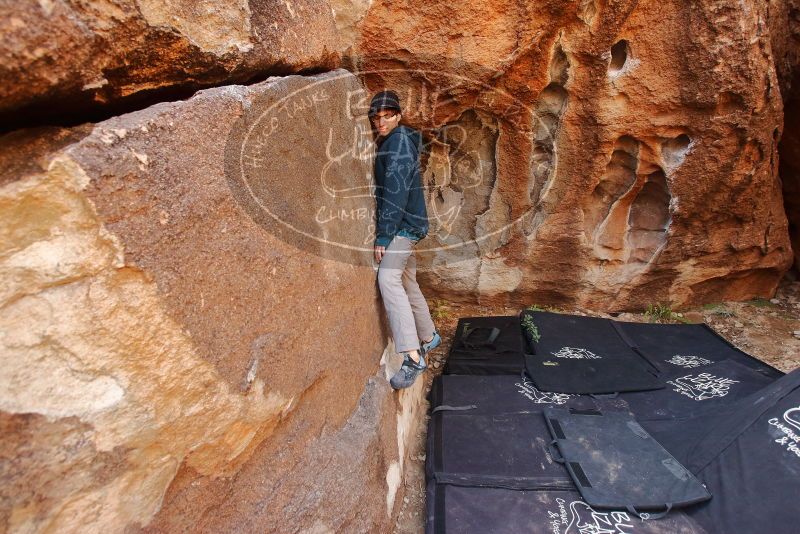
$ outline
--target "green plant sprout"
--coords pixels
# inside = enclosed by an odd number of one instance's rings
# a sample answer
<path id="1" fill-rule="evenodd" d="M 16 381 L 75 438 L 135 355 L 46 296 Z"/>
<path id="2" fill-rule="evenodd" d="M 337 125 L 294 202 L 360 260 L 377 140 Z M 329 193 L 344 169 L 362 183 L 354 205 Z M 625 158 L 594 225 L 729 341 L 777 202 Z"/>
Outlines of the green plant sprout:
<path id="1" fill-rule="evenodd" d="M 764 307 L 778 307 L 766 298 L 758 297 L 747 302 L 752 306 L 761 308 Z"/>
<path id="2" fill-rule="evenodd" d="M 713 303 L 711 304 L 707 304 L 703 306 L 703 309 L 713 314 L 718 316 L 727 318 L 736 316 L 735 312 L 727 308 L 721 303 Z"/>
<path id="3" fill-rule="evenodd" d="M 533 342 L 539 342 L 541 336 L 535 323 L 530 315 L 525 315 L 522 321 L 522 325 L 525 330 L 529 335 Z"/>
<path id="4" fill-rule="evenodd" d="M 531 304 L 524 309 L 531 311 L 557 312 L 560 309 L 556 306 L 546 305 Z"/>
<path id="5" fill-rule="evenodd" d="M 432 315 L 433 319 L 440 319 L 445 320 L 450 317 L 450 313 L 446 300 L 436 299 L 433 302 L 433 306 Z"/>
<path id="6" fill-rule="evenodd" d="M 651 323 L 656 322 L 674 321 L 685 322 L 687 321 L 670 309 L 669 305 L 659 303 L 654 305 L 652 304 L 648 305 L 644 314 Z"/>

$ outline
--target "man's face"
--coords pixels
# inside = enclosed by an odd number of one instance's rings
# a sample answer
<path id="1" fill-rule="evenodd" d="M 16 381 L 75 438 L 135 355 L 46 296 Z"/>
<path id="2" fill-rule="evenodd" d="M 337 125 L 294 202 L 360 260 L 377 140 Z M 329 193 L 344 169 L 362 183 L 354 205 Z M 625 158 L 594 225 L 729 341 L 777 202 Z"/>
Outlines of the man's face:
<path id="1" fill-rule="evenodd" d="M 401 114 L 394 110 L 383 109 L 371 118 L 373 124 L 378 131 L 379 135 L 385 136 L 393 129 L 398 126 L 401 119 Z"/>

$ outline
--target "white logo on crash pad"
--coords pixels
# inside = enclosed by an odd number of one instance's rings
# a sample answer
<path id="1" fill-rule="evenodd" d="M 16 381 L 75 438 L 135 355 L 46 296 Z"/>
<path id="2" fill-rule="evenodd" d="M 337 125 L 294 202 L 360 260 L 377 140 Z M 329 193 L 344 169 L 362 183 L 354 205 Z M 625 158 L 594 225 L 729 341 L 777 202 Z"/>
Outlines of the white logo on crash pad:
<path id="1" fill-rule="evenodd" d="M 783 415 L 783 419 L 786 424 L 782 423 L 779 418 L 775 417 L 768 420 L 769 424 L 776 427 L 784 435 L 774 440 L 777 444 L 784 446 L 786 450 L 800 457 L 800 406 L 785 411 Z"/>
<path id="2" fill-rule="evenodd" d="M 790 424 L 799 430 L 800 430 L 800 406 L 787 410 L 784 414 L 784 418 L 786 422 Z"/>
<path id="3" fill-rule="evenodd" d="M 558 507 L 558 511 L 548 511 L 548 522 L 551 534 L 622 534 L 632 532 L 634 527 L 631 517 L 628 513 L 620 511 L 600 512 L 595 510 L 585 502 L 579 500 L 569 502 L 562 498 L 555 498 Z"/>
<path id="4" fill-rule="evenodd" d="M 600 512 L 596 511 L 586 503 L 582 501 L 574 501 L 569 505 L 573 516 L 571 522 L 564 534 L 622 534 L 630 531 L 633 527 L 631 519 L 628 513 L 616 511 L 610 512 Z"/>
<path id="5" fill-rule="evenodd" d="M 601 357 L 588 350 L 583 348 L 564 347 L 555 353 L 551 353 L 554 357 L 569 359 L 601 359 Z"/>
<path id="6" fill-rule="evenodd" d="M 566 403 L 568 399 L 575 395 L 561 393 L 549 392 L 543 392 L 539 390 L 534 385 L 526 376 L 521 383 L 514 383 L 518 388 L 518 392 L 536 404 L 558 404 L 558 405 Z"/>
<path id="7" fill-rule="evenodd" d="M 686 396 L 696 401 L 701 401 L 719 397 L 723 397 L 728 394 L 731 386 L 739 381 L 717 376 L 707 373 L 701 373 L 697 375 L 688 375 L 666 382 L 676 387 L 674 391 Z"/>
<path id="8" fill-rule="evenodd" d="M 675 355 L 666 362 L 684 368 L 695 368 L 705 365 L 712 364 L 711 360 L 697 356 L 689 355 Z"/>

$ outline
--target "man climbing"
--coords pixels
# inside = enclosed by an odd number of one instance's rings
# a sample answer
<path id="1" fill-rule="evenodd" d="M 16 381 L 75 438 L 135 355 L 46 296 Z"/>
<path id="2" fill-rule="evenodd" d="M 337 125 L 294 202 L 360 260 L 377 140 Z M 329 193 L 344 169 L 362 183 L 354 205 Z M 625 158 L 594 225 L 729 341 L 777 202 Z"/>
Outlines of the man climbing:
<path id="1" fill-rule="evenodd" d="M 377 217 L 374 250 L 375 261 L 379 263 L 378 280 L 396 350 L 404 356 L 401 368 L 389 381 L 394 389 L 408 388 L 427 367 L 425 355 L 441 343 L 441 339 L 433 323 L 428 306 L 416 280 L 416 261 L 413 250 L 418 241 L 426 236 L 429 226 L 419 167 L 419 152 L 422 135 L 417 131 L 399 123 L 402 117 L 398 95 L 392 91 L 384 90 L 375 95 L 371 102 L 368 115 L 378 135 L 376 141 L 378 148 L 375 160 L 376 209 Z"/>

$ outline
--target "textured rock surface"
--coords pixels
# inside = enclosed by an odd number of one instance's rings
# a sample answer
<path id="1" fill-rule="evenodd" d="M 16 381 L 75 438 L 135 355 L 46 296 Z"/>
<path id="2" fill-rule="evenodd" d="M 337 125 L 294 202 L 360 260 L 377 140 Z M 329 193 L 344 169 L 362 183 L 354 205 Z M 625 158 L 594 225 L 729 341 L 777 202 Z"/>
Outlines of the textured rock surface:
<path id="1" fill-rule="evenodd" d="M 800 268 L 800 93 L 787 98 L 785 105 L 786 129 L 780 143 L 780 173 L 783 185 L 785 207 L 790 226 L 790 232 L 795 260 L 795 267 Z"/>
<path id="2" fill-rule="evenodd" d="M 150 532 L 381 531 L 392 522 L 401 490 L 406 438 L 420 417 L 421 392 L 392 393 L 385 378 L 394 353 L 386 342 L 374 272 L 370 264 L 338 261 L 274 236 L 247 215 L 225 175 L 225 140 L 236 127 L 252 126 L 264 107 L 317 82 L 325 82 L 326 105 L 293 109 L 295 138 L 273 138 L 265 155 L 282 158 L 282 174 L 262 174 L 261 179 L 292 185 L 294 191 L 319 190 L 319 176 L 306 171 L 328 161 L 325 138 L 335 144 L 349 141 L 353 124 L 341 110 L 360 82 L 343 71 L 312 77 L 273 78 L 250 87 L 234 86 L 202 91 L 186 102 L 161 104 L 95 125 L 68 130 L 48 129 L 15 132 L 0 139 L 0 276 L 4 281 L 0 295 L 0 478 L 0 530 L 12 532 L 130 532 L 142 528 Z M 335 168 L 334 177 L 364 176 L 372 160 L 359 156 Z M 315 204 L 297 202 L 293 208 L 313 221 Z M 352 224 L 368 227 L 368 218 Z"/>
<path id="3" fill-rule="evenodd" d="M 777 166 L 777 144 L 782 128 L 782 107 L 768 25 L 768 3 L 760 1 L 628 1 L 609 3 L 590 0 L 529 3 L 509 0 L 489 2 L 482 11 L 460 2 L 373 2 L 359 24 L 354 58 L 371 90 L 385 86 L 399 89 L 407 106 L 405 121 L 426 131 L 430 142 L 426 176 L 430 188 L 429 211 L 437 219 L 427 240 L 426 287 L 447 298 L 499 303 L 568 303 L 603 310 L 640 309 L 652 302 L 670 302 L 673 306 L 771 295 L 792 258 Z"/>
<path id="4" fill-rule="evenodd" d="M 371 145 L 363 115 L 364 93 L 356 78 L 341 71 L 313 77 L 272 78 L 259 84 L 203 90 L 187 101 L 159 104 L 94 125 L 18 131 L 0 138 L 0 480 L 0 529 L 12 532 L 384 532 L 393 522 L 402 499 L 409 444 L 422 414 L 421 385 L 396 395 L 385 382 L 399 363 L 386 334 L 369 254 Z M 408 123 L 425 131 L 429 145 L 423 157 L 433 234 L 419 246 L 428 294 L 493 304 L 556 303 L 613 311 L 669 301 L 673 306 L 770 295 L 792 258 L 777 166 L 778 139 L 788 215 L 800 228 L 800 138 L 797 100 L 798 10 L 795 0 L 569 1 L 413 2 L 380 0 L 318 2 L 145 0 L 0 2 L 0 119 L 24 123 L 37 115 L 58 119 L 104 108 L 107 113 L 203 86 L 261 78 L 270 73 L 333 68 L 345 49 L 373 90 L 386 85 L 401 90 Z"/>
<path id="5" fill-rule="evenodd" d="M 790 226 L 790 232 L 795 258 L 795 267 L 800 270 L 800 0 L 785 0 L 770 5 L 769 18 L 772 42 L 784 105 L 785 125 L 779 148 L 780 158 L 780 174 L 783 184 L 785 207 Z"/>
<path id="6" fill-rule="evenodd" d="M 304 69 L 331 69 L 338 63 L 338 38 L 330 6 L 326 0 L 233 0 L 109 0 L 97 2 L 78 2 L 66 0 L 27 1 L 1 0 L 0 5 L 0 117 L 26 124 L 34 115 L 76 115 L 104 104 L 150 98 L 153 93 L 178 88 L 196 88 L 221 83 L 240 82 L 257 75 L 297 72 Z"/>

